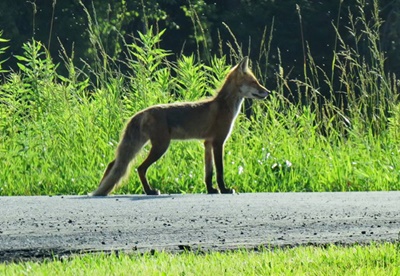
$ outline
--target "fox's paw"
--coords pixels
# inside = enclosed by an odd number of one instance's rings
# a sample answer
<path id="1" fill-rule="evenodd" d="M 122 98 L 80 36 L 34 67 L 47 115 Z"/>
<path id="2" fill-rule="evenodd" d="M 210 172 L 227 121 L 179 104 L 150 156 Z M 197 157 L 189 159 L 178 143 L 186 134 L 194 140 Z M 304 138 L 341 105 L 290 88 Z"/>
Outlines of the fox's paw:
<path id="1" fill-rule="evenodd" d="M 149 191 L 148 192 L 147 190 L 146 195 L 160 195 L 161 194 L 159 190 L 155 189 Z"/>
<path id="2" fill-rule="evenodd" d="M 207 188 L 207 193 L 210 194 L 219 194 L 220 193 L 218 189 L 213 188 L 209 188 L 208 190 Z"/>
<path id="3" fill-rule="evenodd" d="M 230 189 L 224 188 L 226 189 L 221 189 L 221 193 L 224 194 L 235 194 L 235 190 L 234 189 Z"/>

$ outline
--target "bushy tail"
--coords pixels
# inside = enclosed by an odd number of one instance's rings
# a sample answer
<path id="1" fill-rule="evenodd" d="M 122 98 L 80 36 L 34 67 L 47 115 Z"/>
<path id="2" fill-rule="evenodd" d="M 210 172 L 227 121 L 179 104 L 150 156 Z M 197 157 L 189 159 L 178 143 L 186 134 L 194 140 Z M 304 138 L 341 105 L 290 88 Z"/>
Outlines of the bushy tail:
<path id="1" fill-rule="evenodd" d="M 140 126 L 140 118 L 134 117 L 128 124 L 125 130 L 125 132 L 120 142 L 116 154 L 116 158 L 108 166 L 100 183 L 98 188 L 89 195 L 94 196 L 105 196 L 109 194 L 120 183 L 123 178 L 129 171 L 129 165 L 134 158 L 140 150 L 146 143 L 148 139 L 141 133 Z"/>

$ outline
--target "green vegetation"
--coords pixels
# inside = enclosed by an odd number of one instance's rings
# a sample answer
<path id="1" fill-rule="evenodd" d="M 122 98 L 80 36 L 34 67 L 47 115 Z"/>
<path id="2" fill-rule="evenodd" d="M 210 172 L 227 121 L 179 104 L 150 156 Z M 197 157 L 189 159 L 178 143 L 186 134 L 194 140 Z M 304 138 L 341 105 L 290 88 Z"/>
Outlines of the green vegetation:
<path id="1" fill-rule="evenodd" d="M 76 63 L 74 48 L 61 50 L 61 65 L 50 54 L 51 28 L 47 46 L 34 39 L 25 42 L 16 56 L 7 56 L 7 47 L 16 45 L 0 32 L 0 156 L 0 196 L 23 195 L 86 194 L 96 188 L 105 167 L 112 159 L 124 124 L 136 112 L 153 104 L 197 100 L 214 94 L 233 63 L 244 55 L 243 40 L 233 37 L 234 43 L 218 40 L 218 55 L 209 54 L 211 36 L 211 22 L 199 18 L 197 12 L 213 13 L 213 8 L 201 1 L 199 6 L 186 5 L 182 9 L 193 22 L 195 47 L 195 55 L 178 55 L 170 60 L 173 53 L 159 46 L 167 34 L 147 27 L 126 42 L 126 33 L 114 27 L 126 25 L 141 14 L 131 14 L 123 2 L 115 8 L 121 15 L 117 21 L 91 18 L 92 11 L 83 8 L 78 18 L 82 21 L 82 12 L 87 18 L 87 41 L 77 46 L 87 57 Z M 400 190 L 400 127 L 399 80 L 387 68 L 387 57 L 381 47 L 382 21 L 379 15 L 378 1 L 356 1 L 357 5 L 350 5 L 346 21 L 340 7 L 335 24 L 335 43 L 331 46 L 332 59 L 314 58 L 302 32 L 302 57 L 296 56 L 297 61 L 304 60 L 303 67 L 288 70 L 287 57 L 297 51 L 282 50 L 278 46 L 285 42 L 273 40 L 273 32 L 263 32 L 258 59 L 253 59 L 252 67 L 262 84 L 274 91 L 269 100 L 252 102 L 252 116 L 240 114 L 226 146 L 225 157 L 225 182 L 240 192 L 264 192 Z M 162 253 L 139 255 L 86 255 L 63 260 L 9 264 L 0 264 L 0 275 L 84 275 L 88 274 L 111 275 L 149 274 L 174 275 L 180 274 L 225 275 L 251 274 L 372 275 L 400 275 L 399 243 L 345 247 L 305 247 L 248 252 L 244 251 L 204 254 L 187 253 L 176 255 Z M 148 171 L 150 183 L 164 193 L 205 193 L 203 181 L 203 147 L 200 141 L 178 142 L 172 144 L 168 153 Z M 142 193 L 141 185 L 133 168 L 130 178 L 117 193 Z M 246 14 L 265 14 L 250 3 L 246 8 Z M 9 70 L 5 65 L 10 60 L 17 62 L 18 71 Z M 164 12 L 154 17 L 144 16 L 145 20 L 167 19 Z M 269 4 L 287 11 L 289 7 L 273 1 Z M 329 36 L 322 27 L 315 37 L 319 43 L 320 35 Z M 136 164 L 141 162 L 148 151 L 148 146 L 138 158 Z M 238 14 L 231 21 L 242 24 L 242 15 Z M 396 50 L 395 58 L 389 60 L 394 68 L 398 57 Z M 177 44 L 174 36 L 168 36 L 169 43 Z M 18 9 L 14 8 L 5 20 L 9 20 Z M 16 5 L 17 1 L 6 1 L 2 5 Z M 280 38 L 286 34 L 284 30 L 276 29 Z M 66 68 L 68 74 L 60 74 L 59 67 Z M 276 72 L 274 81 L 270 78 L 273 66 Z M 398 19 L 389 22 L 387 26 L 396 26 Z M 112 12 L 104 5 L 101 13 Z M 298 11 L 300 26 L 303 22 L 299 7 Z M 226 13 L 237 14 L 236 7 Z M 83 26 L 75 18 L 71 16 L 76 25 Z M 33 17 L 32 32 L 37 28 Z M 206 55 L 208 64 L 200 61 Z M 303 7 L 311 1 L 301 1 Z M 257 34 L 261 31 L 247 27 Z M 11 26 L 6 30 L 19 31 Z M 365 6 L 371 14 L 364 14 Z M 68 6 L 73 11 L 76 3 Z M 52 54 L 56 51 L 53 40 Z M 36 7 L 36 2 L 26 2 Z M 289 20 L 294 30 L 294 20 Z"/>
<path id="2" fill-rule="evenodd" d="M 67 262 L 61 260 L 45 261 L 41 263 L 32 262 L 9 264 L 0 264 L 0 274 L 5 275 L 130 275 L 258 275 L 398 275 L 400 271 L 400 261 L 399 250 L 394 244 L 380 244 L 378 245 L 343 247 L 330 246 L 325 249 L 317 247 L 301 247 L 289 249 L 266 250 L 260 253 L 254 252 L 241 251 L 222 253 L 212 253 L 204 255 L 192 253 L 187 253 L 176 255 L 165 253 L 160 253 L 140 255 L 127 255 L 123 254 L 115 255 L 89 255 L 74 257 Z"/>
<path id="3" fill-rule="evenodd" d="M 72 59 L 64 51 L 63 58 L 69 76 L 61 76 L 44 46 L 35 39 L 23 45 L 24 54 L 17 56 L 19 72 L 9 72 L 3 68 L 4 80 L 0 87 L 0 159 L 3 168 L 0 172 L 0 195 L 86 194 L 96 188 L 106 165 L 112 160 L 124 123 L 136 112 L 148 106 L 160 103 L 197 100 L 213 94 L 230 68 L 226 56 L 214 56 L 209 65 L 198 62 L 196 56 L 180 55 L 176 63 L 166 60 L 171 53 L 158 47 L 164 33 L 150 30 L 145 34 L 139 33 L 132 43 L 126 43 L 126 59 L 123 70 L 108 56 L 96 34 L 96 24 L 89 28 L 93 50 L 98 55 L 95 63 L 86 65 L 87 75 L 73 64 Z M 276 76 L 277 86 L 269 100 L 253 102 L 253 113 L 250 117 L 240 114 L 231 136 L 225 145 L 226 182 L 240 192 L 341 191 L 400 190 L 400 139 L 400 106 L 398 102 L 398 83 L 396 76 L 385 71 L 385 57 L 379 46 L 379 32 L 381 24 L 375 1 L 375 12 L 372 22 L 366 20 L 361 6 L 356 14 L 349 13 L 349 29 L 345 35 L 353 38 L 353 45 L 347 45 L 337 31 L 334 57 L 331 64 L 335 74 L 328 75 L 315 62 L 305 46 L 304 80 L 289 78 L 280 64 Z M 168 153 L 149 170 L 149 181 L 164 193 L 196 193 L 205 192 L 203 181 L 203 146 L 199 141 L 173 142 Z M 269 43 L 263 43 L 259 61 L 253 63 L 253 71 L 268 88 L 262 64 L 268 64 Z M 141 186 L 134 169 L 128 182 L 117 193 L 141 193 Z M 7 59 L 4 54 L 8 41 L 0 37 L 0 64 Z M 242 55 L 241 48 L 232 46 L 228 57 L 234 60 Z M 287 101 L 288 95 L 299 94 L 298 101 Z M 328 87 L 324 94 L 330 97 L 322 96 L 320 87 Z M 149 148 L 136 160 L 140 163 Z M 334 83 L 339 83 L 340 90 L 334 90 Z M 271 41 L 271 37 L 264 37 L 264 41 Z M 319 82 L 322 75 L 324 86 Z M 363 48 L 366 55 L 358 51 Z"/>

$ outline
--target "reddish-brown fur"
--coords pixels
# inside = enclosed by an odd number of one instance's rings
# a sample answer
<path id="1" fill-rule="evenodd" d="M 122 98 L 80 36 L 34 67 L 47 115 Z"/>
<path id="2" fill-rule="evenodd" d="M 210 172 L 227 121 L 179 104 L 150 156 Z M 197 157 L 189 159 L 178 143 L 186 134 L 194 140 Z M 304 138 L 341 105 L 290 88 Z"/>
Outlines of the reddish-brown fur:
<path id="1" fill-rule="evenodd" d="M 115 158 L 107 167 L 98 189 L 93 192 L 92 196 L 104 196 L 109 194 L 118 184 L 129 169 L 129 164 L 144 145 L 150 140 L 151 144 L 150 153 L 142 164 L 138 167 L 138 173 L 146 195 L 158 195 L 159 191 L 151 187 L 148 182 L 146 176 L 147 169 L 165 153 L 172 139 L 199 139 L 204 140 L 205 152 L 205 180 L 208 193 L 231 193 L 235 191 L 226 187 L 223 176 L 223 154 L 224 144 L 231 131 L 234 122 L 244 98 L 253 98 L 262 99 L 269 95 L 269 91 L 259 83 L 248 67 L 248 58 L 246 57 L 231 70 L 217 94 L 212 98 L 197 102 L 179 103 L 152 106 L 139 112 L 132 117 L 128 123 L 118 147 Z M 218 189 L 213 188 L 212 180 L 214 161 L 216 170 Z"/>

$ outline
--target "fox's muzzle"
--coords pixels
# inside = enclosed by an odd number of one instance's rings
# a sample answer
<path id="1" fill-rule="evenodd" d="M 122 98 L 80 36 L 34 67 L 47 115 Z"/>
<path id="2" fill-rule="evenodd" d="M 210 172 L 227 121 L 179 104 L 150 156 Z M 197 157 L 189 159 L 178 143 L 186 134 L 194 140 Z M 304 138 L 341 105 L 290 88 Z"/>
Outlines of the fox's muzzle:
<path id="1" fill-rule="evenodd" d="M 266 89 L 260 91 L 259 90 L 257 94 L 253 94 L 254 97 L 258 99 L 265 99 L 270 93 L 270 91 Z"/>

